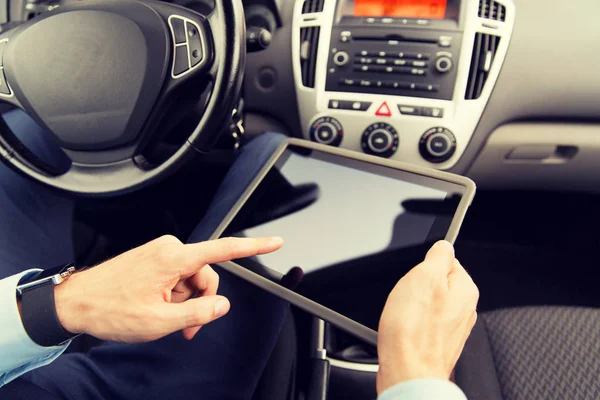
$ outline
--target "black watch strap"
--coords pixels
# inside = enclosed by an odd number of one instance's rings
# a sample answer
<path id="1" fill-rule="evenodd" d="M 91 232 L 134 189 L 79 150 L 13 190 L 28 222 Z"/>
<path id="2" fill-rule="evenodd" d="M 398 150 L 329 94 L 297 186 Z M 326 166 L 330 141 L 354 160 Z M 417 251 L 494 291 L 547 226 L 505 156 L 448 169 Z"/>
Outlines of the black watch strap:
<path id="1" fill-rule="evenodd" d="M 46 347 L 57 346 L 76 336 L 64 329 L 59 320 L 56 310 L 54 292 L 55 285 L 49 281 L 32 288 L 24 291 L 21 296 L 21 314 L 23 325 L 27 334 L 36 344 Z"/>

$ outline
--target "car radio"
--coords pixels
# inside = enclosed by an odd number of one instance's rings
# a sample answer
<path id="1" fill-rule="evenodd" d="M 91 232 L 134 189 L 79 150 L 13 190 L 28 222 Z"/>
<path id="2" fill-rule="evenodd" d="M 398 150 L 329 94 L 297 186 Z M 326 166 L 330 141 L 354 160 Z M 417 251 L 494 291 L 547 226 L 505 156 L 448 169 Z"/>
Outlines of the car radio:
<path id="1" fill-rule="evenodd" d="M 328 66 L 329 70 L 326 89 L 330 91 L 336 91 L 414 96 L 446 99 L 451 100 L 456 78 L 456 70 L 453 66 L 457 59 L 462 35 L 456 33 L 441 35 L 432 32 L 413 38 L 403 36 L 402 41 L 389 39 L 390 35 L 383 32 L 376 36 L 366 36 L 364 27 L 347 30 L 337 26 L 333 33 L 337 40 L 332 40 L 332 55 Z M 447 50 L 444 46 L 450 47 L 453 42 L 458 44 Z"/>
<path id="2" fill-rule="evenodd" d="M 483 112 L 501 68 L 508 46 L 514 23 L 515 8 L 511 0 L 297 0 L 294 16 L 292 39 L 292 53 L 296 89 L 304 138 L 317 142 L 441 169 L 449 169 L 457 162 L 467 145 Z"/>
<path id="3" fill-rule="evenodd" d="M 331 91 L 383 94 L 424 97 L 451 100 L 456 79 L 456 68 L 462 40 L 462 33 L 459 28 L 458 13 L 458 1 L 435 0 L 419 1 L 393 1 L 355 0 L 343 2 L 332 31 L 326 90 Z M 411 15 L 417 18 L 406 18 Z"/>

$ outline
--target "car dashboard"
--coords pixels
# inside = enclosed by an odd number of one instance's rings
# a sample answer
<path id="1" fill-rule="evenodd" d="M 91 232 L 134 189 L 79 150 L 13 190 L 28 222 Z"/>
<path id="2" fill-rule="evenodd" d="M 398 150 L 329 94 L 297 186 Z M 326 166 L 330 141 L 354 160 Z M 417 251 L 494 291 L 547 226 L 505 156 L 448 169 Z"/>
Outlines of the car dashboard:
<path id="1" fill-rule="evenodd" d="M 297 137 L 470 176 L 480 188 L 585 191 L 598 191 L 598 138 L 596 122 L 600 116 L 600 108 L 593 99 L 600 90 L 600 80 L 595 72 L 595 52 L 588 50 L 599 29 L 590 15 L 559 1 L 543 2 L 473 0 L 447 1 L 444 18 L 367 17 L 350 15 L 362 1 L 310 0 L 277 3 L 281 24 L 273 35 L 272 45 L 262 52 L 249 54 L 244 93 L 247 108 L 246 127 L 249 133 L 271 130 L 283 131 Z M 581 9 L 594 9 L 600 7 L 596 2 L 584 1 Z"/>

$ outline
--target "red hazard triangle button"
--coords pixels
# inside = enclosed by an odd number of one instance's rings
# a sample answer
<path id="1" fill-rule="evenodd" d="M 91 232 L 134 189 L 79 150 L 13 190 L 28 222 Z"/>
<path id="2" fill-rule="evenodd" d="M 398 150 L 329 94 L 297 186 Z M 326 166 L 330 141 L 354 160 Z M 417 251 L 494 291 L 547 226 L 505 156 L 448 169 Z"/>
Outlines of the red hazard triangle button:
<path id="1" fill-rule="evenodd" d="M 385 103 L 385 100 L 377 110 L 375 114 L 377 116 L 382 116 L 391 117 L 392 115 L 391 111 L 386 101 Z"/>

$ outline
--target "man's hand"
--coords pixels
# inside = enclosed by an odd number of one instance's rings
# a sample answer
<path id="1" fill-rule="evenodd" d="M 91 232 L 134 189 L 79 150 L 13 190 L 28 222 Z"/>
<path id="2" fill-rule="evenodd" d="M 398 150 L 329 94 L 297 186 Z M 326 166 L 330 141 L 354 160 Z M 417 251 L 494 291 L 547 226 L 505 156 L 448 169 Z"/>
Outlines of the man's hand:
<path id="1" fill-rule="evenodd" d="M 460 355 L 477 318 L 476 307 L 479 296 L 478 289 L 468 274 L 455 257 L 453 248 L 450 243 L 443 241 L 435 244 L 428 253 L 423 263 L 419 264 L 401 279 L 388 297 L 379 325 L 378 350 L 380 367 L 377 377 L 378 394 L 401 382 L 423 378 L 436 378 L 448 380 Z"/>
<path id="2" fill-rule="evenodd" d="M 173 236 L 165 236 L 121 255 L 96 267 L 75 274 L 55 289 L 56 308 L 59 319 L 64 328 L 73 333 L 86 333 L 105 340 L 130 343 L 152 341 L 182 329 L 185 338 L 192 339 L 202 326 L 226 314 L 231 306 L 225 297 L 216 295 L 219 282 L 219 276 L 208 264 L 273 252 L 284 244 L 281 238 L 244 239 L 231 238 L 185 245 Z"/>

